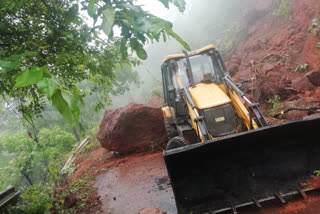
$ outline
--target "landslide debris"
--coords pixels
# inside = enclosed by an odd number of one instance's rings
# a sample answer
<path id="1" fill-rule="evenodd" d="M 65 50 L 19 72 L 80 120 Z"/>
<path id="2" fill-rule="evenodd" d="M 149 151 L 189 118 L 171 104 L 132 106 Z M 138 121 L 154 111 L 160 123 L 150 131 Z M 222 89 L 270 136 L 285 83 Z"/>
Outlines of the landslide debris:
<path id="1" fill-rule="evenodd" d="M 292 120 L 307 116 L 316 113 L 320 111 L 301 111 L 301 109 L 309 109 L 313 107 L 320 107 L 319 90 L 320 92 L 320 58 L 317 46 L 320 38 L 309 32 L 311 24 L 320 17 L 320 6 L 318 0 L 293 0 L 287 5 L 288 13 L 280 15 L 275 12 L 279 9 L 278 4 L 271 3 L 276 1 L 268 1 L 258 0 L 256 6 L 258 12 L 262 7 L 267 11 L 261 18 L 256 18 L 253 13 L 247 14 L 248 24 L 242 40 L 238 41 L 227 59 L 226 66 L 230 73 L 234 81 L 238 83 L 240 88 L 253 100 L 259 102 L 264 113 L 269 119 L 276 113 L 283 111 L 287 112 L 282 119 L 287 120 Z M 278 104 L 279 109 L 275 109 L 272 101 L 275 97 L 279 97 Z"/>
<path id="2" fill-rule="evenodd" d="M 139 152 L 143 152 L 163 146 L 166 142 L 166 136 L 161 109 L 142 104 L 131 103 L 126 106 L 112 110 L 105 111 L 104 116 L 102 120 L 98 131 L 96 137 L 99 141 L 102 147 L 103 147 L 110 151 L 114 151 L 119 153 L 122 155 Z"/>

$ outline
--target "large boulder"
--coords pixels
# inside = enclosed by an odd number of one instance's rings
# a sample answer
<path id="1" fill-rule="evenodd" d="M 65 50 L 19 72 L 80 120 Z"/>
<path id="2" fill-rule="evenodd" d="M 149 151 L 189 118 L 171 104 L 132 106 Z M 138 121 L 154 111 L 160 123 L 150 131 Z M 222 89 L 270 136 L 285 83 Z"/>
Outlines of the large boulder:
<path id="1" fill-rule="evenodd" d="M 306 74 L 306 76 L 309 80 L 314 86 L 320 86 L 320 70 L 313 70 L 315 71 L 311 71 Z"/>
<path id="2" fill-rule="evenodd" d="M 126 106 L 112 110 L 105 111 L 103 118 L 96 136 L 102 146 L 110 151 L 115 151 L 124 154 L 147 151 L 153 148 L 161 146 L 166 143 L 166 137 L 162 113 L 161 109 L 142 104 L 131 103 Z"/>
<path id="3" fill-rule="evenodd" d="M 292 81 L 292 87 L 296 90 L 300 92 L 304 92 L 309 91 L 314 89 L 314 87 L 312 83 L 311 83 L 307 77 L 303 76 L 302 77 L 295 79 Z"/>

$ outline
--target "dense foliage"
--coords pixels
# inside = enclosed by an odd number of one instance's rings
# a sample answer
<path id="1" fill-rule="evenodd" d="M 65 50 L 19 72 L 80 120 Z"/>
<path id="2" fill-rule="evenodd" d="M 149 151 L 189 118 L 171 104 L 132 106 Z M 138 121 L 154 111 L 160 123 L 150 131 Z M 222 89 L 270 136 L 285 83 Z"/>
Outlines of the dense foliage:
<path id="1" fill-rule="evenodd" d="M 188 44 L 179 37 L 172 29 L 172 24 L 145 11 L 132 0 L 0 0 L 0 123 L 1 127 L 0 134 L 0 191 L 8 185 L 13 185 L 23 190 L 23 196 L 18 205 L 12 209 L 13 213 L 19 212 L 32 213 L 76 213 L 76 210 L 65 210 L 64 201 L 66 195 L 77 190 L 88 182 L 80 179 L 75 184 L 66 190 L 59 189 L 61 179 L 59 171 L 70 153 L 80 139 L 86 136 L 95 136 L 90 131 L 98 121 L 97 111 L 104 109 L 106 104 L 111 104 L 110 95 L 116 96 L 125 93 L 132 84 L 139 86 L 139 76 L 134 67 L 148 57 L 144 47 L 148 42 L 159 41 L 161 37 L 165 42 L 168 37 L 174 37 L 184 48 L 189 49 Z M 185 8 L 185 0 L 159 0 L 165 7 L 169 8 L 169 4 L 173 4 L 182 12 Z M 79 195 L 83 200 L 87 196 Z M 93 25 L 88 24 L 92 19 Z M 115 35 L 114 31 L 121 32 Z"/>
<path id="2" fill-rule="evenodd" d="M 18 186 L 22 178 L 26 180 L 26 184 L 33 184 L 42 181 L 46 181 L 49 173 L 49 169 L 52 165 L 62 165 L 64 162 L 63 154 L 71 151 L 75 142 L 75 137 L 71 134 L 56 127 L 53 130 L 45 129 L 40 130 L 38 142 L 36 142 L 25 133 L 25 130 L 15 134 L 6 134 L 0 137 L 0 143 L 1 151 L 6 151 L 6 155 L 1 155 L 3 160 L 2 161 L 6 164 L 1 165 L 0 172 L 0 189 L 4 188 L 9 184 Z"/>
<path id="3" fill-rule="evenodd" d="M 0 93 L 4 99 L 12 98 L 18 101 L 16 108 L 22 115 L 23 119 L 29 122 L 35 116 L 39 116 L 45 107 L 48 99 L 68 123 L 78 123 L 80 111 L 78 105 L 86 94 L 96 90 L 97 86 L 105 92 L 98 102 L 103 103 L 107 98 L 116 76 L 113 71 L 117 69 L 130 68 L 138 62 L 129 57 L 128 50 L 133 50 L 140 59 L 147 59 L 147 54 L 143 47 L 148 41 L 159 40 L 162 35 L 164 41 L 168 36 L 172 36 L 186 48 L 189 49 L 188 45 L 177 34 L 173 32 L 171 23 L 156 17 L 145 11 L 132 0 L 111 1 L 87 0 L 81 0 L 79 5 L 76 0 L 51 0 L 47 1 L 35 0 L 1 0 L 0 21 Z M 180 11 L 184 10 L 185 5 L 183 0 L 160 0 L 168 8 L 170 2 L 177 6 Z M 84 80 L 92 81 L 94 86 L 86 91 L 80 90 L 76 85 Z M 94 26 L 89 27 L 85 22 L 85 18 L 80 14 L 80 9 L 87 11 L 94 21 Z M 121 32 L 120 36 L 115 37 L 113 31 L 114 27 L 118 27 Z M 103 39 L 100 29 L 107 35 L 108 39 Z M 126 81 L 131 81 L 128 77 Z"/>

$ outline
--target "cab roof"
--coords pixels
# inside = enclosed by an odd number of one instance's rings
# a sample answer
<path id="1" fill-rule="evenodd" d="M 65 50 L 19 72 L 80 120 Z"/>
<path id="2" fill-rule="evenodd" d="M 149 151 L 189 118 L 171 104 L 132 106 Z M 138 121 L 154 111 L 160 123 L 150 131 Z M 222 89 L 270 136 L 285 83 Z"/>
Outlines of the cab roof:
<path id="1" fill-rule="evenodd" d="M 197 55 L 212 49 L 213 50 L 214 50 L 217 48 L 213 45 L 209 45 L 205 47 L 194 51 L 188 52 L 189 56 Z M 173 55 L 169 55 L 163 60 L 163 64 L 164 63 L 169 60 L 172 59 L 180 58 L 184 58 L 186 56 L 183 54 L 175 54 Z"/>

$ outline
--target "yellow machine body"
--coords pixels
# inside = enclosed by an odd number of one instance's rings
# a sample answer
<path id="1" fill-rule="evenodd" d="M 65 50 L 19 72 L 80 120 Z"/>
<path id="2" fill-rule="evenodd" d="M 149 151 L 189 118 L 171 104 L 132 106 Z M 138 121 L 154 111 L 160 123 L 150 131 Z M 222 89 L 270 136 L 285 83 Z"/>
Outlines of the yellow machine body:
<path id="1" fill-rule="evenodd" d="M 252 103 L 231 79 L 215 46 L 210 45 L 201 49 L 187 53 L 167 56 L 161 66 L 165 104 L 162 108 L 168 139 L 167 148 L 163 155 L 174 194 L 178 213 L 184 214 L 211 213 L 221 214 L 228 213 L 236 213 L 247 208 L 254 209 L 272 203 L 292 199 L 292 196 L 298 197 L 304 193 L 314 191 L 310 189 L 301 189 L 299 185 L 309 179 L 313 172 L 320 169 L 320 148 L 318 132 L 320 125 L 320 117 L 314 117 L 278 125 L 269 125 L 261 113 L 257 103 Z"/>

